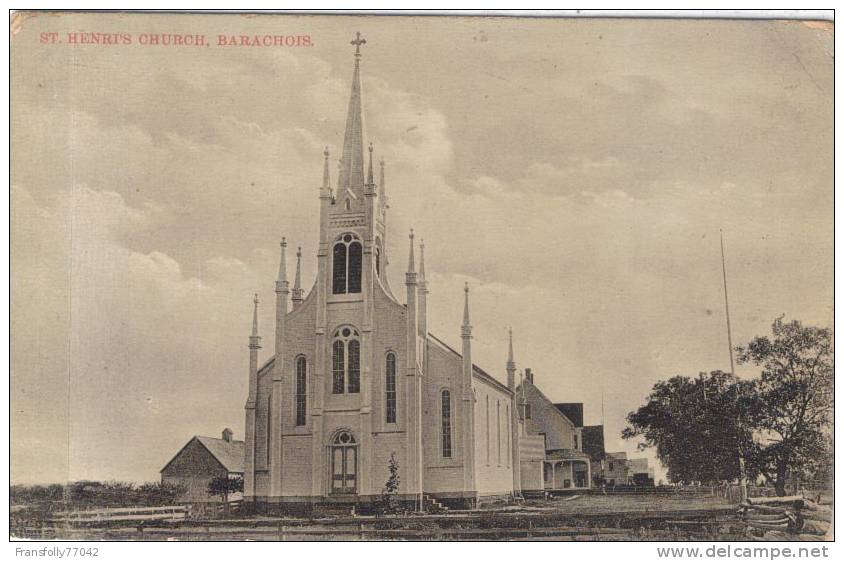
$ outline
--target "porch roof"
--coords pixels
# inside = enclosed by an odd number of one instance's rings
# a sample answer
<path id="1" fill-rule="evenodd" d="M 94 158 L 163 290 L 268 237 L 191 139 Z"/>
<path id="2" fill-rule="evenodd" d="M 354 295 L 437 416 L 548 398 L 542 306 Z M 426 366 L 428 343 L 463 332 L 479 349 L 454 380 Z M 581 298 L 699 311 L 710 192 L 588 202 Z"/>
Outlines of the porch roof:
<path id="1" fill-rule="evenodd" d="M 566 449 L 553 449 L 551 450 L 546 450 L 546 460 L 578 460 L 589 461 L 590 459 L 588 455 L 578 450 Z"/>

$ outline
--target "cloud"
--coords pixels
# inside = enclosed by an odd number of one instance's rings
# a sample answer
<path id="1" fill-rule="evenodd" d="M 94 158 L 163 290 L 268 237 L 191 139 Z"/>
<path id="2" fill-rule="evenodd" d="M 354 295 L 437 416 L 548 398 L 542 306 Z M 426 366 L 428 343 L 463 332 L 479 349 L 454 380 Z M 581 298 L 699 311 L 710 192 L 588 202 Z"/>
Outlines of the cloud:
<path id="1" fill-rule="evenodd" d="M 388 45 L 362 61 L 366 135 L 386 164 L 391 281 L 401 299 L 409 227 L 426 240 L 431 329 L 447 341 L 458 344 L 464 281 L 471 283 L 476 362 L 495 375 L 503 374 L 506 326 L 514 326 L 518 367 L 531 366 L 552 399 L 586 402 L 587 421 L 595 423 L 602 392 L 607 405 L 608 443 L 620 432 L 624 416 L 659 377 L 724 366 L 718 228 L 726 231 L 736 341 L 761 333 L 783 312 L 811 323 L 830 323 L 832 312 L 832 133 L 831 62 L 802 25 L 720 23 L 719 42 L 711 39 L 712 26 L 673 22 L 484 20 L 482 29 L 448 17 L 419 28 L 415 19 L 390 18 L 390 27 L 372 26 L 370 46 Z M 261 331 L 272 326 L 272 294 L 281 236 L 303 249 L 303 281 L 309 288 L 314 276 L 323 145 L 330 146 L 333 182 L 341 146 L 351 71 L 350 53 L 333 48 L 339 19 L 293 18 L 321 40 L 308 52 L 204 49 L 178 54 L 140 49 L 53 52 L 19 47 L 12 50 L 13 77 L 12 140 L 12 291 L 13 475 L 43 480 L 82 476 L 149 479 L 192 433 L 215 434 L 225 424 L 240 432 L 252 293 L 259 293 Z M 272 28 L 279 19 L 248 19 L 250 29 Z M 200 27 L 217 18 L 184 16 Z"/>
<path id="2" fill-rule="evenodd" d="M 42 240 L 60 240 L 64 243 L 35 245 L 16 252 L 13 297 L 14 346 L 12 383 L 15 408 L 12 417 L 16 462 L 31 456 L 32 446 L 57 450 L 69 447 L 67 461 L 51 463 L 28 476 L 19 463 L 13 469 L 16 480 L 102 477 L 106 465 L 114 477 L 137 477 L 138 473 L 155 474 L 167 452 L 204 421 L 216 433 L 218 421 L 208 423 L 208 405 L 231 420 L 239 420 L 242 379 L 236 375 L 246 354 L 230 342 L 248 332 L 250 313 L 249 291 L 256 285 L 255 272 L 237 259 L 219 257 L 208 260 L 204 279 L 186 275 L 178 261 L 161 251 L 139 252 L 124 247 L 119 240 L 147 227 L 157 214 L 152 207 L 141 209 L 128 206 L 120 194 L 77 186 L 68 198 L 50 208 L 38 206 L 25 188 L 13 187 L 13 222 L 28 224 Z M 36 337 L 50 339 L 20 348 L 31 328 L 56 312 L 61 321 Z"/>

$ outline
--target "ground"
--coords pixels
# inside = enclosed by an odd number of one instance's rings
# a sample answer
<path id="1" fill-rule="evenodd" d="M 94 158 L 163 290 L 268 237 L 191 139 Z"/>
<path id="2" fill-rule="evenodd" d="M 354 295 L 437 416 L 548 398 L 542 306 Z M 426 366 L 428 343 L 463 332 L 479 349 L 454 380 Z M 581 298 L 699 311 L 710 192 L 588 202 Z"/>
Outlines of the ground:
<path id="1" fill-rule="evenodd" d="M 407 513 L 402 515 L 374 516 L 357 516 L 325 513 L 303 518 L 232 514 L 226 517 L 195 518 L 166 522 L 123 522 L 74 525 L 20 518 L 12 529 L 13 536 L 45 539 L 132 540 L 268 540 L 272 541 L 377 540 L 441 540 L 446 541 L 487 540 L 632 541 L 744 541 L 748 539 L 788 539 L 795 536 L 778 531 L 768 532 L 764 529 L 752 535 L 737 505 L 706 493 L 680 493 L 570 495 L 544 500 L 529 500 L 516 504 L 491 504 L 474 511 L 452 511 L 442 514 Z"/>
<path id="2" fill-rule="evenodd" d="M 525 501 L 520 507 L 534 508 L 540 511 L 552 511 L 557 513 L 574 514 L 606 514 L 624 512 L 641 512 L 648 511 L 663 512 L 704 509 L 713 509 L 722 508 L 730 505 L 725 499 L 717 497 L 683 494 L 615 494 L 609 495 L 585 494 L 583 495 L 574 495 L 547 500 L 538 499 Z M 491 504 L 481 508 L 498 510 L 510 508 L 499 505 Z"/>

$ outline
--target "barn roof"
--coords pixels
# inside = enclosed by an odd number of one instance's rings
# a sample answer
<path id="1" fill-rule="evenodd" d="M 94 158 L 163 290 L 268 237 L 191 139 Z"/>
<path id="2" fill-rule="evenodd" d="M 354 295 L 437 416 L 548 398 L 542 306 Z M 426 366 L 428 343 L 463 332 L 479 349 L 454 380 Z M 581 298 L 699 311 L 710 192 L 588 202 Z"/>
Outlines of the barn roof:
<path id="1" fill-rule="evenodd" d="M 244 473 L 245 442 L 236 440 L 228 441 L 216 438 L 201 436 L 194 436 L 167 463 L 160 471 L 163 472 L 185 449 L 192 441 L 198 441 L 229 473 Z"/>
<path id="2" fill-rule="evenodd" d="M 202 436 L 196 436 L 197 440 L 205 446 L 211 453 L 229 472 L 238 473 L 244 473 L 245 442 L 236 440 L 228 441 L 221 439 Z"/>

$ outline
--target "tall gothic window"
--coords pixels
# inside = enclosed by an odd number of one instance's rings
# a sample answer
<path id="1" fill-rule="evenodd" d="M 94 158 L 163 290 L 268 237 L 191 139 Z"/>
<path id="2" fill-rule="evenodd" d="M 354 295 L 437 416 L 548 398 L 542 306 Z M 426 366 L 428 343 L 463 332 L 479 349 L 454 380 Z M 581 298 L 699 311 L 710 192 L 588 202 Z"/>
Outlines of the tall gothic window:
<path id="1" fill-rule="evenodd" d="M 348 341 L 347 345 L 348 367 L 348 393 L 359 393 L 360 389 L 360 341 L 352 339 Z"/>
<path id="2" fill-rule="evenodd" d="M 346 292 L 346 278 L 347 271 L 346 267 L 347 259 L 347 246 L 343 243 L 336 243 L 333 250 L 333 294 L 341 294 Z"/>
<path id="3" fill-rule="evenodd" d="M 375 266 L 376 274 L 379 278 L 381 275 L 381 248 L 378 246 L 376 246 L 375 251 Z"/>
<path id="4" fill-rule="evenodd" d="M 341 236 L 335 243 L 333 250 L 333 267 L 332 282 L 334 294 L 361 293 L 362 253 L 362 246 L 356 235 L 347 233 Z"/>
<path id="5" fill-rule="evenodd" d="M 299 356 L 296 361 L 296 413 L 296 425 L 301 426 L 305 425 L 306 421 L 307 367 L 307 362 L 305 356 Z"/>
<path id="6" fill-rule="evenodd" d="M 396 355 L 392 352 L 387 354 L 386 359 L 386 372 L 385 387 L 386 393 L 385 397 L 386 423 L 396 423 L 396 401 L 397 397 L 396 390 Z"/>
<path id="7" fill-rule="evenodd" d="M 507 420 L 506 426 L 507 434 L 507 448 L 506 452 L 507 456 L 507 468 L 511 467 L 510 463 L 512 455 L 511 443 L 512 431 L 511 419 L 510 414 L 509 405 L 505 405 L 506 409 L 505 413 Z"/>
<path id="8" fill-rule="evenodd" d="M 341 327 L 334 334 L 334 341 L 332 347 L 332 369 L 333 377 L 332 390 L 333 394 L 352 393 L 360 393 L 360 349 L 359 334 L 356 329 L 349 327 Z"/>
<path id="9" fill-rule="evenodd" d="M 442 456 L 445 458 L 452 458 L 451 412 L 450 394 L 449 390 L 443 390 L 441 396 L 441 420 L 442 442 Z"/>
<path id="10" fill-rule="evenodd" d="M 486 404 L 485 408 L 486 432 L 486 465 L 488 466 L 490 462 L 490 417 L 489 396 L 486 396 L 485 404 Z"/>
<path id="11" fill-rule="evenodd" d="M 271 460 L 271 442 L 272 420 L 272 395 L 270 394 L 267 400 L 267 413 L 266 436 L 266 459 L 267 465 L 269 468 Z"/>
<path id="12" fill-rule="evenodd" d="M 500 466 L 501 464 L 501 428 L 500 405 L 500 401 L 496 400 L 496 423 L 497 431 L 496 429 L 497 441 L 496 439 L 497 447 L 497 465 Z"/>

